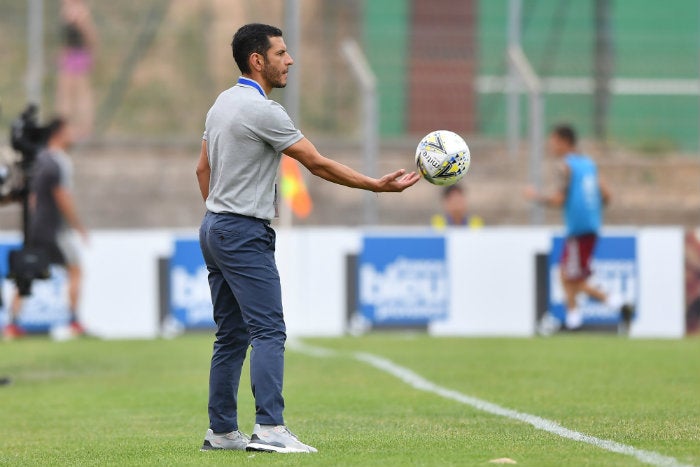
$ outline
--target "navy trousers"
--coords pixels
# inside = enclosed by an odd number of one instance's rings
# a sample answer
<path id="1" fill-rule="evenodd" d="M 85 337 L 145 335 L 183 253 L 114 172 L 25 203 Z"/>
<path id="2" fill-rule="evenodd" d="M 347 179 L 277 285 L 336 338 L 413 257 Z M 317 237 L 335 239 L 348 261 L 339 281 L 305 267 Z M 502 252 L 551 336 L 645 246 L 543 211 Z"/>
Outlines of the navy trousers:
<path id="1" fill-rule="evenodd" d="M 252 346 L 250 358 L 251 383 L 256 406 L 256 423 L 267 425 L 282 425 L 284 404 L 282 395 L 286 333 L 282 307 L 280 280 L 275 261 L 275 233 L 268 222 L 243 216 L 207 212 L 200 229 L 200 244 L 209 274 L 208 278 L 212 296 L 214 320 L 217 327 L 210 372 L 209 409 L 210 427 L 216 434 L 237 430 L 237 400 L 240 377 L 248 346 Z"/>

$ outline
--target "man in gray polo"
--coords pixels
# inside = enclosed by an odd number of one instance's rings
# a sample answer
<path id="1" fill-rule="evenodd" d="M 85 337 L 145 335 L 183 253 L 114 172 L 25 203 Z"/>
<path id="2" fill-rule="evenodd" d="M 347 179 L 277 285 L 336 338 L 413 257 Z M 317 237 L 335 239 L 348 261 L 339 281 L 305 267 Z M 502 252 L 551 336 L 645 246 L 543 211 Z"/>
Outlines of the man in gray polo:
<path id="1" fill-rule="evenodd" d="M 207 115 L 201 152 L 197 167 L 197 177 L 207 211 L 200 230 L 200 243 L 207 267 L 217 329 L 210 371 L 209 412 L 210 424 L 202 450 L 228 449 L 288 453 L 309 453 L 317 450 L 301 442 L 287 427 L 283 418 L 284 402 L 282 394 L 286 332 L 282 309 L 280 280 L 275 261 L 275 233 L 269 222 L 276 216 L 276 176 L 282 152 L 299 161 L 315 175 L 341 185 L 378 192 L 400 192 L 416 183 L 420 175 L 399 170 L 378 179 L 368 177 L 321 155 L 294 125 L 282 106 L 266 97 L 275 88 L 285 88 L 288 69 L 293 63 L 278 28 L 261 24 L 249 24 L 237 30 L 231 45 L 234 59 L 242 74 L 235 86 L 221 93 Z M 256 424 L 250 439 L 239 431 L 237 420 L 237 396 L 242 366 L 249 344 L 252 348 L 250 359 L 252 389 L 256 406 Z"/>

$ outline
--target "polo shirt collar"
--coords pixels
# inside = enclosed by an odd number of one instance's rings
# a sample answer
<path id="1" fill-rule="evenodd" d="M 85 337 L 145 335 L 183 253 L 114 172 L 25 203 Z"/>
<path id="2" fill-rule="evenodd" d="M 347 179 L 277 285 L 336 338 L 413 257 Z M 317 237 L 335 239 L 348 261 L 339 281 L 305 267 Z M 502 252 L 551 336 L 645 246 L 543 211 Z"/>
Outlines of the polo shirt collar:
<path id="1" fill-rule="evenodd" d="M 259 92 L 264 98 L 268 98 L 267 97 L 262 87 L 255 80 L 241 76 L 238 80 L 237 84 L 240 85 L 249 87 L 253 88 Z"/>

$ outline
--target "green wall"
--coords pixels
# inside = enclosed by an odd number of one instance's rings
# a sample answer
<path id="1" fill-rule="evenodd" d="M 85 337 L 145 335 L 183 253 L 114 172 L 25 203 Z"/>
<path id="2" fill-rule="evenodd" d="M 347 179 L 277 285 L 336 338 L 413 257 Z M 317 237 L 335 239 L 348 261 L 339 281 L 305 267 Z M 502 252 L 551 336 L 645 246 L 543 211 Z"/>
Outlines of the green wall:
<path id="1" fill-rule="evenodd" d="M 614 77 L 622 78 L 669 79 L 697 79 L 700 69 L 698 45 L 700 41 L 698 34 L 700 5 L 694 0 L 675 0 L 671 3 L 654 0 L 612 0 L 612 18 L 614 53 Z M 593 55 L 593 1 L 523 0 L 523 46 L 537 73 L 543 76 L 591 77 Z M 666 147 L 688 150 L 698 150 L 699 100 L 697 96 L 614 95 L 611 101 L 609 119 L 609 137 L 614 141 L 639 148 Z M 507 5 L 507 0 L 479 0 L 479 75 L 503 75 L 506 68 L 504 60 Z M 591 95 L 547 95 L 546 112 L 548 124 L 565 121 L 576 124 L 584 135 L 591 133 L 593 104 Z M 478 117 L 480 132 L 497 137 L 504 135 L 505 104 L 503 95 L 489 94 L 479 96 Z"/>
<path id="2" fill-rule="evenodd" d="M 668 2 L 653 0 L 612 0 L 612 19 L 614 50 L 614 77 L 621 78 L 663 79 L 698 79 L 700 72 L 699 50 L 700 8 L 696 0 L 675 0 Z M 537 73 L 542 76 L 591 77 L 592 73 L 594 29 L 592 0 L 523 0 L 523 46 Z M 406 126 L 407 76 L 407 57 L 409 44 L 411 0 L 364 0 L 364 44 L 372 66 L 379 79 L 381 130 L 382 136 L 398 136 L 404 134 Z M 613 141 L 639 148 L 659 146 L 697 151 L 700 99 L 693 96 L 614 95 L 610 103 L 609 136 Z M 506 70 L 505 55 L 508 0 L 478 0 L 478 75 L 504 76 Z M 593 95 L 567 95 L 553 94 L 546 97 L 546 111 L 548 125 L 563 120 L 577 125 L 584 136 L 592 134 Z M 505 98 L 499 94 L 481 94 L 478 99 L 477 112 L 478 129 L 481 133 L 496 137 L 504 136 L 505 116 Z"/>
<path id="3" fill-rule="evenodd" d="M 407 73 L 408 31 L 410 8 L 410 0 L 364 0 L 364 35 L 365 49 L 372 67 L 378 78 L 378 90 L 380 98 L 380 131 L 383 136 L 395 136 L 404 134 L 407 87 L 406 81 Z"/>

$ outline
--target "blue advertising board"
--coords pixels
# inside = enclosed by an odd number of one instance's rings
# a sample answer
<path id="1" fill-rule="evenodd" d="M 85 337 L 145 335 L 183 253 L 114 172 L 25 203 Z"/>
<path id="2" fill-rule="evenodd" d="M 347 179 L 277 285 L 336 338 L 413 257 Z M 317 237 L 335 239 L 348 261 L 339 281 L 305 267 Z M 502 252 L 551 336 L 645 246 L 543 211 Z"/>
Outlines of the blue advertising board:
<path id="1" fill-rule="evenodd" d="M 33 281 L 32 286 L 32 294 L 23 301 L 18 324 L 28 332 L 45 332 L 54 326 L 66 323 L 69 319 L 67 288 L 67 276 L 64 268 L 52 266 L 50 279 Z M 20 247 L 19 242 L 0 242 L 0 280 L 2 284 L 3 306 L 0 310 L 0 325 L 8 324 L 9 320 L 9 308 L 15 293 L 15 285 L 10 281 L 5 279 L 8 273 L 8 256 L 10 251 Z"/>
<path id="2" fill-rule="evenodd" d="M 207 278 L 208 274 L 200 248 L 198 240 L 194 239 L 184 238 L 175 240 L 174 253 L 170 262 L 170 297 L 171 315 L 186 328 L 190 329 L 199 328 L 210 328 L 214 327 L 211 297 Z"/>
<path id="3" fill-rule="evenodd" d="M 445 250 L 445 237 L 396 237 L 368 236 L 363 239 L 363 246 L 359 259 L 359 301 L 361 314 L 373 325 L 382 326 L 424 325 L 433 320 L 446 319 L 449 312 L 449 281 Z"/>
<path id="4" fill-rule="evenodd" d="M 638 274 L 636 246 L 636 238 L 631 236 L 605 236 L 598 239 L 592 263 L 593 274 L 588 281 L 617 300 L 613 301 L 636 305 L 638 290 Z M 566 315 L 565 296 L 560 277 L 560 262 L 563 251 L 565 239 L 561 237 L 554 237 L 549 260 L 549 312 L 563 323 Z M 582 295 L 578 299 L 578 307 L 584 318 L 584 325 L 601 326 L 617 326 L 621 311 Z"/>

